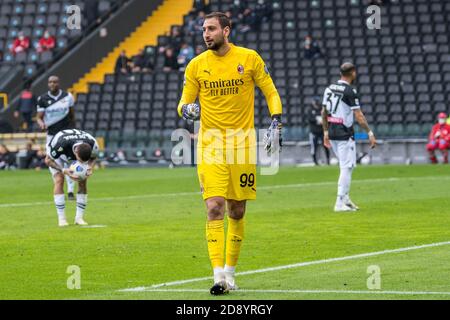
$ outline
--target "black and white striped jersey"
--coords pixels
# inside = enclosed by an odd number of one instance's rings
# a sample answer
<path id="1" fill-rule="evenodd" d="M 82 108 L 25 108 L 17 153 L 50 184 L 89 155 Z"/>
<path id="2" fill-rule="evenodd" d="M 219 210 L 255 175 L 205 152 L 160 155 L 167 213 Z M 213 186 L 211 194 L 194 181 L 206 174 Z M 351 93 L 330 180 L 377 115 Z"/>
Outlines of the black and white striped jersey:
<path id="1" fill-rule="evenodd" d="M 70 123 L 69 114 L 70 108 L 74 107 L 74 99 L 71 93 L 60 90 L 58 95 L 54 96 L 49 92 L 46 93 L 38 97 L 37 102 L 37 112 L 44 112 L 44 122 L 47 127 L 47 131 L 48 135 L 54 135 L 60 131 L 65 129 L 69 129 L 71 124 Z"/>
<path id="2" fill-rule="evenodd" d="M 48 146 L 47 153 L 48 156 L 55 160 L 60 158 L 65 161 L 72 161 L 76 160 L 74 153 L 74 148 L 78 145 L 82 143 L 87 143 L 91 145 L 92 149 L 92 154 L 91 158 L 93 159 L 97 157 L 99 148 L 98 144 L 95 138 L 90 134 L 86 132 L 76 129 L 66 129 L 68 130 L 63 130 L 57 133 L 50 142 Z"/>
<path id="3" fill-rule="evenodd" d="M 354 128 L 353 130 L 354 117 L 353 110 L 360 108 L 359 98 L 356 90 L 350 86 L 350 84 L 342 80 L 338 80 L 337 83 L 331 85 L 325 89 L 322 105 L 325 107 L 328 113 L 329 135 L 330 140 L 347 140 L 354 137 Z"/>

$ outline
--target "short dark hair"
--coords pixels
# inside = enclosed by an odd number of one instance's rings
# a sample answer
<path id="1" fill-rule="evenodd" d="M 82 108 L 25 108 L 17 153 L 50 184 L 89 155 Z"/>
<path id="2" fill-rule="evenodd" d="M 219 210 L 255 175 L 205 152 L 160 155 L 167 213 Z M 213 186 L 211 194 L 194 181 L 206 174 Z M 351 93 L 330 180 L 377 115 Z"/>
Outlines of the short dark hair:
<path id="1" fill-rule="evenodd" d="M 77 153 L 80 159 L 85 162 L 89 160 L 90 160 L 92 153 L 92 147 L 87 143 L 83 143 L 77 146 Z"/>
<path id="2" fill-rule="evenodd" d="M 346 62 L 342 64 L 340 68 L 340 72 L 342 76 L 350 76 L 355 69 L 356 71 L 356 69 L 355 65 L 350 62 Z"/>
<path id="3" fill-rule="evenodd" d="M 206 19 L 217 18 L 222 29 L 226 28 L 224 27 L 229 27 L 231 30 L 231 25 L 232 25 L 231 21 L 225 13 L 221 12 L 213 12 L 208 14 L 204 17 L 205 21 Z"/>

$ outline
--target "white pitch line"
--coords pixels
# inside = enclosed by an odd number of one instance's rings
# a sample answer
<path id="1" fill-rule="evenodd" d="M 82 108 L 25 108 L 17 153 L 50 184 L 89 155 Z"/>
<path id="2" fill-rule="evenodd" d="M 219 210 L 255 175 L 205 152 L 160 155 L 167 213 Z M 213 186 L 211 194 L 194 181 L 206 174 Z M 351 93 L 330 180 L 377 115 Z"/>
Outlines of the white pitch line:
<path id="1" fill-rule="evenodd" d="M 170 193 L 152 194 L 138 195 L 114 197 L 94 198 L 90 198 L 90 201 L 102 201 L 125 200 L 142 199 L 149 198 L 172 197 L 200 195 L 200 192 L 181 192 L 179 193 Z M 336 180 L 326 182 L 305 183 L 293 184 L 265 186 L 258 187 L 258 190 L 269 190 L 285 188 L 301 188 L 308 187 L 333 186 L 337 184 Z M 450 179 L 450 176 L 438 177 L 440 176 L 430 176 L 426 177 L 395 178 L 366 179 L 352 181 L 353 184 L 358 183 L 367 183 L 390 182 L 406 180 L 440 179 L 438 180 L 446 179 Z M 21 207 L 43 205 L 53 205 L 55 202 L 50 201 L 46 202 L 40 202 L 18 203 L 10 203 L 0 204 L 0 208 Z"/>
<path id="2" fill-rule="evenodd" d="M 84 226 L 81 226 L 81 228 L 105 228 L 108 226 L 106 225 L 88 225 Z"/>
<path id="3" fill-rule="evenodd" d="M 200 194 L 200 192 L 183 192 L 181 193 L 167 193 L 157 194 L 137 195 L 129 196 L 115 197 L 93 198 L 89 198 L 90 201 L 100 201 L 125 200 L 129 200 L 147 198 L 162 197 L 166 196 L 167 197 L 174 197 Z M 42 202 L 20 203 L 0 204 L 0 208 L 9 207 L 20 207 L 40 205 L 51 205 L 55 202 L 47 201 L 49 202 Z"/>
<path id="4" fill-rule="evenodd" d="M 341 294 L 367 294 L 390 295 L 450 295 L 450 292 L 443 292 L 421 291 L 395 291 L 365 290 L 311 290 L 289 289 L 285 290 L 277 289 L 262 289 L 258 290 L 246 289 L 240 289 L 235 292 L 252 293 L 277 293 L 290 294 L 294 293 L 307 294 L 322 294 L 326 293 Z M 144 292 L 180 292 L 209 293 L 209 290 L 203 289 L 148 289 Z"/>
<path id="5" fill-rule="evenodd" d="M 396 253 L 415 250 L 441 246 L 450 245 L 450 240 L 445 242 L 442 242 L 402 248 L 385 250 L 381 251 L 366 253 L 354 255 L 328 259 L 304 262 L 274 267 L 259 269 L 236 273 L 236 276 L 240 276 L 247 275 L 270 272 L 289 269 L 334 262 L 350 260 L 382 255 L 392 253 Z M 163 287 L 172 286 L 208 280 L 212 279 L 212 277 L 203 277 L 199 278 L 196 278 L 163 283 L 151 285 L 150 287 L 139 287 L 117 290 L 123 292 L 140 292 Z"/>

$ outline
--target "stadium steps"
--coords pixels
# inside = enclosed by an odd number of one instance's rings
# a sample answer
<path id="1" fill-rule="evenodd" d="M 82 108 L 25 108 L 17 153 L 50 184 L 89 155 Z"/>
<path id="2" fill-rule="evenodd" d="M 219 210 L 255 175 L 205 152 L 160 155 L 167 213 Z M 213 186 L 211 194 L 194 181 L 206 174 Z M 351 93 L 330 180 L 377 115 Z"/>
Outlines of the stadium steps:
<path id="1" fill-rule="evenodd" d="M 165 0 L 152 15 L 147 18 L 141 25 L 108 54 L 108 56 L 104 58 L 71 88 L 69 91 L 76 93 L 86 93 L 88 90 L 88 84 L 94 82 L 99 83 L 103 83 L 105 74 L 114 72 L 116 60 L 122 50 L 126 51 L 128 57 L 135 55 L 144 47 L 150 45 L 157 45 L 157 40 L 159 35 L 168 34 L 172 25 L 183 25 L 183 16 L 189 12 L 192 8 L 192 1 Z"/>

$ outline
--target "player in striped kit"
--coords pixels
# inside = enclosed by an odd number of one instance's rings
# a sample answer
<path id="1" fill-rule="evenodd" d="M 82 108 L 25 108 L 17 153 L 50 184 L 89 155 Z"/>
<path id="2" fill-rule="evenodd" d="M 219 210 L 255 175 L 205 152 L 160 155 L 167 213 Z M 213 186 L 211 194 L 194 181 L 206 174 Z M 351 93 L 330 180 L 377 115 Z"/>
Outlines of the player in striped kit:
<path id="1" fill-rule="evenodd" d="M 99 148 L 96 139 L 90 134 L 80 130 L 73 129 L 59 131 L 47 145 L 47 153 L 45 161 L 49 168 L 54 180 L 54 199 L 59 221 L 59 226 L 63 227 L 68 225 L 65 214 L 65 202 L 63 190 L 64 180 L 64 176 L 68 176 L 75 180 L 78 180 L 78 190 L 76 201 L 77 205 L 77 210 L 75 220 L 75 224 L 82 225 L 87 225 L 83 218 L 87 203 L 87 179 L 79 180 L 73 174 L 69 169 L 65 168 L 66 165 L 75 160 L 88 165 L 88 176 L 92 175 L 92 169 L 95 163 Z"/>
<path id="2" fill-rule="evenodd" d="M 60 89 L 59 78 L 53 75 L 48 78 L 48 85 L 49 91 L 38 97 L 37 102 L 37 123 L 40 129 L 47 131 L 46 144 L 48 144 L 57 133 L 62 130 L 74 128 L 75 117 L 73 108 L 74 104 L 74 98 L 71 94 Z M 68 200 L 74 200 L 74 182 L 66 175 L 66 180 L 68 188 Z"/>
<path id="3" fill-rule="evenodd" d="M 339 160 L 340 172 L 338 187 L 337 199 L 335 204 L 334 211 L 338 212 L 347 211 L 355 211 L 359 209 L 352 201 L 349 195 L 350 191 L 351 179 L 353 170 L 356 166 L 356 144 L 355 144 L 353 123 L 355 118 L 358 123 L 368 134 L 371 148 L 376 147 L 376 139 L 374 134 L 370 129 L 365 117 L 361 109 L 357 92 L 351 85 L 356 78 L 356 68 L 352 63 L 346 62 L 340 68 L 341 78 L 335 83 L 326 88 L 323 97 L 322 106 L 323 104 L 322 113 L 324 136 L 324 145 L 329 148 L 331 147 Z"/>

